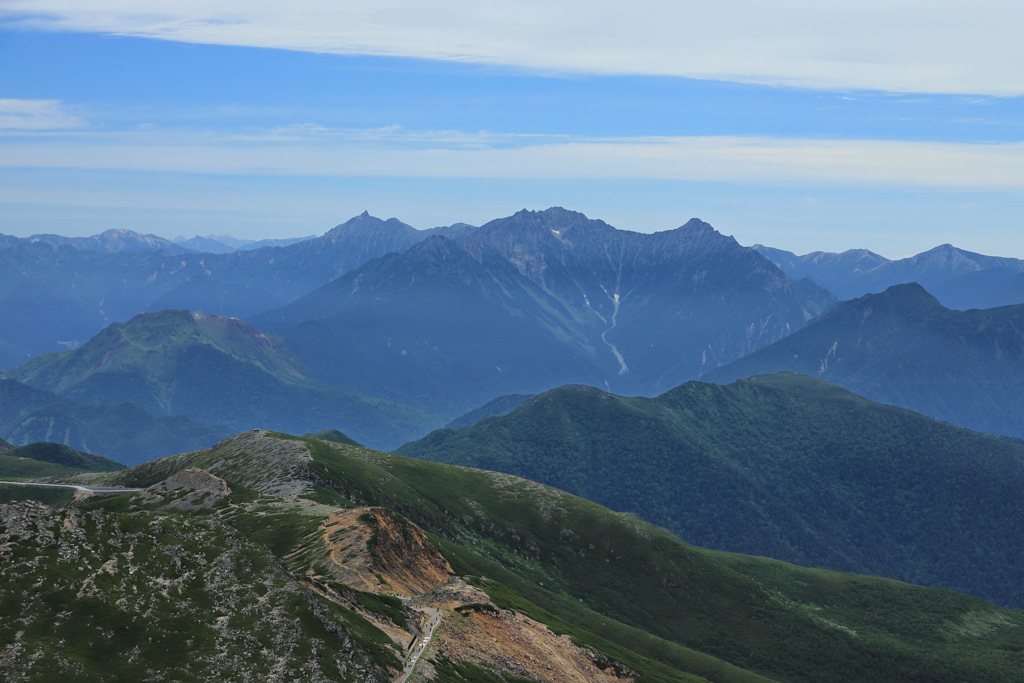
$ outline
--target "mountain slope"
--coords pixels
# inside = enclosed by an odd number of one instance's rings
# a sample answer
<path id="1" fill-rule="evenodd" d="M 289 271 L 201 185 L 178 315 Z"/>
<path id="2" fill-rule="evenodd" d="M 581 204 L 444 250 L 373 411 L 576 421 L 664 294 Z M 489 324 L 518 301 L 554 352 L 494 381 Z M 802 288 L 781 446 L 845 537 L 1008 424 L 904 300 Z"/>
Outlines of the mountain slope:
<path id="1" fill-rule="evenodd" d="M 455 412 L 491 396 L 492 392 L 510 393 L 523 385 L 534 392 L 554 381 L 581 375 L 593 378 L 598 374 L 593 353 L 575 327 L 572 314 L 560 302 L 520 275 L 509 263 L 489 255 L 478 261 L 456 242 L 434 235 L 406 252 L 376 260 L 274 313 L 254 318 L 254 324 L 282 331 L 286 343 L 326 382 L 422 407 Z"/>
<path id="2" fill-rule="evenodd" d="M 233 429 L 248 429 L 260 424 L 303 432 L 339 427 L 359 441 L 390 447 L 439 423 L 430 415 L 320 384 L 309 377 L 299 361 L 267 335 L 236 319 L 175 310 L 137 316 L 127 323 L 111 325 L 85 345 L 69 351 L 41 356 L 7 374 L 24 383 L 82 403 L 130 402 L 158 416 L 182 415 L 191 419 L 229 425 Z"/>
<path id="3" fill-rule="evenodd" d="M 83 404 L 65 399 L 52 392 L 36 389 L 11 379 L 0 379 L 0 434 L 14 443 L 59 442 L 81 451 L 100 453 L 119 462 L 132 464 L 202 447 L 231 433 L 226 427 L 199 423 L 180 416 L 157 418 L 133 404 Z"/>
<path id="4" fill-rule="evenodd" d="M 506 472 L 556 486 L 671 529 L 690 542 L 709 547 L 778 558 L 792 562 L 879 575 L 971 593 L 1004 604 L 1023 605 L 1024 557 L 1018 544 L 1008 541 L 1004 530 L 1024 523 L 1024 507 L 1015 491 L 1024 485 L 1024 445 L 959 429 L 904 410 L 875 404 L 833 386 L 803 376 L 780 374 L 720 386 L 692 381 L 654 399 L 620 397 L 589 387 L 564 387 L 538 396 L 506 416 L 488 419 L 465 429 L 441 430 L 398 450 L 403 455 Z"/>
<path id="5" fill-rule="evenodd" d="M 87 471 L 110 471 L 124 469 L 125 465 L 104 457 L 78 451 L 64 444 L 49 442 L 36 442 L 0 451 L 4 457 L 31 461 L 39 463 L 51 464 L 74 470 Z"/>
<path id="6" fill-rule="evenodd" d="M 0 506 L 0 531 L 3 581 L 0 585 L 0 611 L 5 617 L 0 639 L 6 681 L 72 680 L 278 680 L 384 682 L 391 679 L 355 641 L 351 618 L 301 584 L 267 550 L 240 537 L 233 529 L 211 516 L 57 510 L 35 502 Z"/>
<path id="7" fill-rule="evenodd" d="M 464 665 L 489 666 L 465 654 L 481 629 L 490 634 L 485 651 L 510 655 L 529 617 L 593 650 L 591 659 L 628 677 L 627 668 L 646 681 L 693 681 L 693 674 L 718 681 L 969 680 L 1019 680 L 1023 616 L 965 596 L 883 580 L 800 568 L 761 558 L 728 556 L 689 547 L 665 531 L 556 490 L 510 476 L 419 461 L 352 446 L 251 431 L 227 440 L 213 448 L 91 478 L 135 486 L 155 484 L 196 467 L 206 467 L 237 493 L 232 504 L 214 508 L 215 514 L 248 538 L 268 547 L 309 585 L 344 600 L 352 589 L 337 583 L 363 562 L 378 567 L 395 592 L 405 557 L 421 559 L 441 573 L 426 585 L 437 585 L 446 571 L 410 523 L 420 528 L 461 579 L 414 597 L 410 607 L 436 609 L 441 615 L 440 635 L 424 649 L 424 659 L 443 681 L 482 680 L 450 675 Z M 377 616 L 369 616 L 402 644 L 400 602 L 381 606 L 382 597 L 361 597 Z M 139 498 L 112 499 L 100 505 L 110 510 L 137 508 Z M 521 676 L 513 658 L 501 658 L 505 672 Z M 537 680 L 556 680 L 553 673 Z"/>
<path id="8" fill-rule="evenodd" d="M 791 336 L 703 376 L 705 380 L 723 383 L 757 374 L 784 371 L 798 372 L 837 384 L 873 400 L 906 407 L 929 416 L 980 431 L 1024 437 L 1024 405 L 1020 400 L 1020 388 L 1024 383 L 1024 304 L 984 310 L 953 311 L 946 309 L 917 284 L 895 286 L 881 293 L 842 303 Z"/>
<path id="9" fill-rule="evenodd" d="M 731 358 L 744 354 L 790 332 L 824 309 L 833 299 L 813 285 L 793 282 L 767 260 L 695 218 L 677 229 L 647 234 L 622 231 L 578 213 L 556 207 L 541 212 L 525 211 L 484 225 L 463 241 L 472 252 L 498 252 L 524 275 L 556 296 L 579 315 L 590 312 L 600 319 L 599 335 L 606 354 L 612 352 L 617 387 L 646 393 L 661 391 Z"/>

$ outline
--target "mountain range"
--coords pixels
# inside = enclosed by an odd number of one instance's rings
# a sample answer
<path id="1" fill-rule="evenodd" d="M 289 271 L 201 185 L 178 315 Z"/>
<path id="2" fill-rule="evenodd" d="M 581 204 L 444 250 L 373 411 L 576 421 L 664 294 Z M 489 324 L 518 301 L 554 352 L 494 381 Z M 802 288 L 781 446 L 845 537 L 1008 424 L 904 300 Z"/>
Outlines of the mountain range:
<path id="1" fill-rule="evenodd" d="M 397 451 L 411 457 L 505 472 L 551 485 L 665 527 L 698 546 L 772 557 L 795 563 L 878 575 L 970 593 L 1005 605 L 1024 606 L 1024 552 L 1006 534 L 1024 524 L 1024 506 L 1016 492 L 1024 485 L 1024 442 L 985 435 L 948 425 L 902 409 L 876 404 L 820 380 L 784 373 L 736 382 L 726 386 L 691 381 L 654 399 L 620 397 L 589 386 L 569 386 L 542 393 L 505 416 L 486 418 L 471 427 L 440 430 Z"/>
<path id="2" fill-rule="evenodd" d="M 116 229 L 88 238 L 0 236 L 0 476 L 0 531 L 0 667 L 11 680 L 323 680 L 481 683 L 675 681 L 1024 681 L 1024 557 L 1014 534 L 1023 524 L 1024 440 L 1020 386 L 1024 385 L 1024 261 L 973 254 L 948 245 L 896 262 L 864 250 L 800 256 L 763 246 L 747 248 L 696 218 L 673 230 L 641 235 L 558 207 L 423 231 L 364 213 L 317 237 L 248 245 L 223 236 L 173 240 Z"/>
<path id="3" fill-rule="evenodd" d="M 65 238 L 38 236 L 31 238 L 0 237 L 0 300 L 6 323 L 0 336 L 0 359 L 6 367 L 13 367 L 36 355 L 83 343 L 112 322 L 124 322 L 142 312 L 154 312 L 171 306 L 217 314 L 244 317 L 283 305 L 373 258 L 405 249 L 431 234 L 456 234 L 471 227 L 461 225 L 421 232 L 396 220 L 383 221 L 363 214 L 318 237 L 284 246 L 220 254 L 198 253 L 157 237 L 115 230 L 92 238 Z M 120 250 L 109 247 L 114 232 L 121 243 L 134 245 Z"/>
<path id="4" fill-rule="evenodd" d="M 1024 303 L 1024 260 L 1011 258 L 987 256 L 959 249 L 949 244 L 944 244 L 920 254 L 893 261 L 864 249 L 836 253 L 814 252 L 799 256 L 791 252 L 758 245 L 752 247 L 794 278 L 808 278 L 828 289 L 839 299 L 854 299 L 870 293 L 878 293 L 894 285 L 915 282 L 923 286 L 949 308 L 961 310 L 985 308 Z"/>
<path id="5" fill-rule="evenodd" d="M 661 391 L 791 333 L 833 302 L 830 294 L 807 281 L 795 282 L 762 257 L 696 219 L 675 230 L 649 234 L 622 231 L 578 213 L 554 208 L 540 212 L 522 211 L 509 218 L 495 220 L 453 239 L 436 234 L 405 251 L 374 260 L 280 309 L 249 319 L 258 327 L 277 334 L 323 381 L 420 408 L 458 415 L 500 394 L 537 392 L 565 382 L 587 382 L 624 391 Z"/>
<path id="6" fill-rule="evenodd" d="M 179 236 L 172 240 L 175 244 L 186 247 L 196 252 L 218 254 L 244 250 L 248 251 L 265 247 L 282 247 L 316 238 L 316 235 L 293 238 L 253 240 L 247 239 L 239 239 L 226 235 L 213 235 L 201 236 L 197 235 L 191 238 Z"/>
<path id="7" fill-rule="evenodd" d="M 377 257 L 402 252 L 428 237 L 468 238 L 478 230 L 464 223 L 418 231 L 396 219 L 381 220 L 364 213 L 317 237 L 244 243 L 224 236 L 204 238 L 170 240 L 127 230 L 110 230 L 88 238 L 38 234 L 25 239 L 0 234 L 0 304 L 8 322 L 0 333 L 0 367 L 13 367 L 33 356 L 84 342 L 112 322 L 124 322 L 139 313 L 178 308 L 247 318 L 284 306 Z M 1024 261 L 980 255 L 945 245 L 910 258 L 892 261 L 862 249 L 836 254 L 816 252 L 802 256 L 757 244 L 754 248 L 798 282 L 807 277 L 841 299 L 853 298 L 897 284 L 918 281 L 950 308 L 965 309 L 1024 303 Z M 655 239 L 622 231 L 597 229 L 580 214 L 554 209 L 542 212 L 525 212 L 490 223 L 526 227 L 527 217 L 546 226 L 548 238 L 571 231 L 559 249 L 545 243 L 544 233 L 490 230 L 478 239 L 502 254 L 524 274 L 574 305 L 609 319 L 617 282 L 621 300 L 630 289 L 612 274 L 616 258 L 624 274 L 636 243 L 665 244 L 670 231 Z M 599 284 L 579 282 L 580 266 L 599 276 Z M 813 313 L 821 306 L 820 293 L 803 292 L 803 298 L 815 300 L 807 309 Z M 470 245 L 465 247 L 477 255 L 482 245 Z M 699 267 L 688 276 L 702 278 Z"/>
<path id="8" fill-rule="evenodd" d="M 1019 680 L 1024 615 L 955 593 L 695 548 L 657 527 L 545 486 L 511 476 L 410 459 L 348 445 L 255 430 L 230 438 L 213 447 L 107 474 L 79 475 L 76 480 L 145 489 L 57 511 L 32 501 L 0 506 L 0 538 L 4 539 L 0 607 L 0 638 L 11 680 L 39 680 L 72 672 L 78 676 L 387 681 L 412 668 L 410 681 L 654 681 L 918 681 Z"/>
<path id="9" fill-rule="evenodd" d="M 754 375 L 783 371 L 797 372 L 834 383 L 875 401 L 906 407 L 929 416 L 980 431 L 1024 438 L 1024 406 L 1021 389 L 1024 384 L 1024 305 L 965 311 L 948 310 L 918 284 L 896 285 L 884 292 L 841 303 L 793 335 L 703 375 L 703 380 L 724 383 Z"/>

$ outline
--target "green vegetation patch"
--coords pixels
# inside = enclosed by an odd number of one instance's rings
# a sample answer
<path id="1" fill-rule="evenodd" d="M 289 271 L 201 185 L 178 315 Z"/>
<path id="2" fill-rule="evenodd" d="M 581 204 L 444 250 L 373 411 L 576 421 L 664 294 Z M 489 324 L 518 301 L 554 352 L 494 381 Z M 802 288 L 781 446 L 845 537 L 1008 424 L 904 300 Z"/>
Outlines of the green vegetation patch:
<path id="1" fill-rule="evenodd" d="M 536 679 L 531 679 L 514 676 L 490 667 L 485 668 L 469 662 L 455 663 L 442 653 L 432 660 L 438 675 L 438 680 L 454 683 L 537 683 Z"/>
<path id="2" fill-rule="evenodd" d="M 38 501 L 54 507 L 58 507 L 70 504 L 74 497 L 74 490 L 69 488 L 38 487 L 0 484 L 0 503 L 10 503 L 31 500 Z"/>

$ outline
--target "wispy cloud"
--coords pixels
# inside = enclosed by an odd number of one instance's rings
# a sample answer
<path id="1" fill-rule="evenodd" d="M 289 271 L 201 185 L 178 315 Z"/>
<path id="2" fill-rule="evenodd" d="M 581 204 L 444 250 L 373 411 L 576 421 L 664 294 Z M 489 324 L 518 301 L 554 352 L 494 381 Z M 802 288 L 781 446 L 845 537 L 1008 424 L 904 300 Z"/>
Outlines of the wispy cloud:
<path id="1" fill-rule="evenodd" d="M 579 138 L 405 130 L 397 127 L 333 130 L 310 123 L 257 135 L 240 136 L 158 131 L 86 134 L 39 139 L 9 139 L 0 158 L 0 166 L 28 168 L 67 168 L 248 175 L 435 178 L 581 179 L 650 179 L 771 184 L 795 182 L 824 185 L 872 185 L 1007 190 L 1024 190 L 1024 143 L 983 144 L 732 136 Z"/>
<path id="2" fill-rule="evenodd" d="M 81 128 L 87 125 L 86 121 L 70 111 L 68 107 L 58 100 L 18 99 L 0 99 L 0 130 L 35 131 L 48 131 Z"/>
<path id="3" fill-rule="evenodd" d="M 333 128 L 309 122 L 278 127 L 265 131 L 232 136 L 233 140 L 253 142 L 272 142 L 283 141 L 298 142 L 318 140 L 336 142 L 369 143 L 386 147 L 439 147 L 459 149 L 481 149 L 555 142 L 579 141 L 580 138 L 564 134 L 504 133 L 484 130 L 476 131 L 442 130 L 414 130 L 395 124 L 371 128 Z"/>
<path id="4" fill-rule="evenodd" d="M 383 55 L 504 65 L 545 71 L 599 74 L 652 74 L 829 89 L 861 89 L 900 92 L 965 93 L 1004 96 L 1024 95 L 1024 44 L 1019 35 L 1024 19 L 1024 4 L 1002 0 L 976 0 L 970 3 L 936 3 L 931 0 L 865 0 L 855 3 L 834 3 L 817 0 L 726 0 L 716 3 L 640 0 L 628 3 L 587 0 L 517 0 L 442 0 L 425 4 L 408 0 L 294 0 L 288 3 L 264 0 L 4 0 L 0 13 L 8 24 L 56 30 L 107 33 L 195 43 L 254 46 L 326 53 Z"/>

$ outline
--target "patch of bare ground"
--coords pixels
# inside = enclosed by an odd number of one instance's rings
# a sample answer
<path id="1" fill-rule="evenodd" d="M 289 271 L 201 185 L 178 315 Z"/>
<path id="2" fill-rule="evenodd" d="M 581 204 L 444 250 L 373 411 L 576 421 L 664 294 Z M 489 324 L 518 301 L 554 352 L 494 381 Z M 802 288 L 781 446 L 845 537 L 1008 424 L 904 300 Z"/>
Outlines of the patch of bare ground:
<path id="1" fill-rule="evenodd" d="M 312 564 L 326 570 L 328 576 L 357 590 L 392 594 L 400 597 L 411 598 L 443 585 L 454 575 L 452 568 L 417 526 L 381 508 L 356 508 L 335 513 L 324 520 L 315 533 L 301 544 L 304 552 L 312 553 L 315 560 Z"/>
<path id="2" fill-rule="evenodd" d="M 593 650 L 575 646 L 569 637 L 556 635 L 545 625 L 517 612 L 502 610 L 488 602 L 471 603 L 445 615 L 424 658 L 429 659 L 441 652 L 454 662 L 467 662 L 492 667 L 511 674 L 547 683 L 624 683 L 633 681 L 633 673 Z M 416 676 L 415 681 L 429 680 Z"/>
<path id="3" fill-rule="evenodd" d="M 519 613 L 498 609 L 484 592 L 456 576 L 451 567 L 417 526 L 384 508 L 368 507 L 337 511 L 322 521 L 318 529 L 304 539 L 289 559 L 290 565 L 299 562 L 308 567 L 309 583 L 318 592 L 359 612 L 384 632 L 411 658 L 418 650 L 433 609 L 440 611 L 441 620 L 408 681 L 430 681 L 437 673 L 430 660 L 442 654 L 454 662 L 469 662 L 532 680 L 555 683 L 629 683 L 635 674 L 594 650 L 575 646 L 568 636 L 557 636 L 545 625 Z M 408 624 L 395 624 L 355 603 L 351 594 L 333 589 L 332 584 L 340 584 L 359 591 L 392 594 L 409 600 L 407 606 L 422 613 L 421 619 L 410 619 Z"/>
<path id="4" fill-rule="evenodd" d="M 197 468 L 187 468 L 156 484 L 147 488 L 137 496 L 136 500 L 143 505 L 164 502 L 160 510 L 170 509 L 193 510 L 208 509 L 230 494 L 230 489 L 223 479 Z"/>

